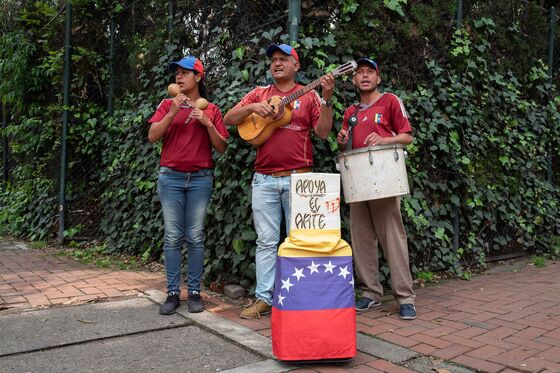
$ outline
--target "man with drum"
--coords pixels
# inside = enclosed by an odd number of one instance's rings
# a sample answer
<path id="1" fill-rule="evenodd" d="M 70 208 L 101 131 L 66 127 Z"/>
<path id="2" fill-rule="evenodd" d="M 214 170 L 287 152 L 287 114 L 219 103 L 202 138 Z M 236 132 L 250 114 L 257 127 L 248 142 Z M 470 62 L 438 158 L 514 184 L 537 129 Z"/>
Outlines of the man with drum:
<path id="1" fill-rule="evenodd" d="M 414 305 L 415 295 L 410 271 L 406 232 L 403 225 L 400 209 L 400 196 L 350 203 L 350 229 L 357 280 L 357 286 L 362 292 L 362 296 L 356 302 L 356 311 L 363 311 L 380 307 L 383 296 L 383 288 L 379 280 L 378 243 L 382 246 L 390 268 L 392 292 L 400 307 L 399 314 L 401 319 L 411 320 L 416 318 L 416 310 Z M 368 58 L 357 59 L 358 66 L 352 81 L 360 94 L 360 102 L 350 107 L 345 111 L 342 128 L 337 137 L 339 145 L 349 149 L 355 149 L 380 145 L 399 144 L 406 145 L 412 142 L 412 129 L 402 101 L 394 94 L 377 90 L 381 80 L 378 63 Z"/>

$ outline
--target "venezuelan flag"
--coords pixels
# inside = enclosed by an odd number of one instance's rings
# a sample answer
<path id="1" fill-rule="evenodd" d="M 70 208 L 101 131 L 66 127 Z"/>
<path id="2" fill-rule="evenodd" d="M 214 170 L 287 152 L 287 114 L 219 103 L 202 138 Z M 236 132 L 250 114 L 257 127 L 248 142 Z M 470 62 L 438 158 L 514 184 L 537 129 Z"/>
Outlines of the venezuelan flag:
<path id="1" fill-rule="evenodd" d="M 334 359 L 345 359 L 356 355 L 356 317 L 354 295 L 354 284 L 352 262 L 352 251 L 349 245 L 340 238 L 340 230 L 306 230 L 291 230 L 289 236 L 279 249 L 276 264 L 276 276 L 271 318 L 273 353 L 280 360 L 292 361 Z"/>

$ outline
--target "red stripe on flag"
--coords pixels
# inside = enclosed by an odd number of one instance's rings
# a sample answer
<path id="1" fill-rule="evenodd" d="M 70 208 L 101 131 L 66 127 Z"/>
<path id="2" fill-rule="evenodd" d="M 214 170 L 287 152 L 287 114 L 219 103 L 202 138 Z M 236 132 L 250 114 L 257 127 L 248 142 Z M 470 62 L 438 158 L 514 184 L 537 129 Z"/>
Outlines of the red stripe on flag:
<path id="1" fill-rule="evenodd" d="M 310 360 L 350 358 L 356 356 L 356 313 L 355 308 L 348 308 L 324 310 L 298 311 L 293 310 L 281 311 L 273 306 L 271 319 L 273 354 L 280 360 Z"/>

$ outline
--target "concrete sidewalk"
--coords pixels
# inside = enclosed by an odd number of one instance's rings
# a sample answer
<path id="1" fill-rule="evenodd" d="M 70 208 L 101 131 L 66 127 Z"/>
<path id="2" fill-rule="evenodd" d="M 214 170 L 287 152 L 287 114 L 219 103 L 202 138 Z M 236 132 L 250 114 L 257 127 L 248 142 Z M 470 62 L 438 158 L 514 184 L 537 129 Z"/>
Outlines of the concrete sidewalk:
<path id="1" fill-rule="evenodd" d="M 225 358 L 226 350 L 236 354 L 235 348 L 241 348 L 248 355 L 226 367 L 207 363 L 213 371 L 227 369 L 243 372 L 278 372 L 292 370 L 314 372 L 432 372 L 436 370 L 443 372 L 560 372 L 560 263 L 549 263 L 543 269 L 526 265 L 504 266 L 469 281 L 451 281 L 417 290 L 418 319 L 411 321 L 401 321 L 398 317 L 396 304 L 391 300 L 386 302 L 383 309 L 357 315 L 358 355 L 348 363 L 292 366 L 275 362 L 271 356 L 270 317 L 257 320 L 239 319 L 239 308 L 207 294 L 203 295 L 209 312 L 190 315 L 182 304 L 177 316 L 181 321 L 171 328 L 159 325 L 170 320 L 157 315 L 157 303 L 164 300 L 165 279 L 160 274 L 102 269 L 82 265 L 69 258 L 53 256 L 53 250 L 31 250 L 20 244 L 0 241 L 0 341 L 9 341 L 10 346 L 23 346 L 28 350 L 9 351 L 0 346 L 0 365 L 30 359 L 50 351 L 57 352 L 64 348 L 80 357 L 79 346 L 96 342 L 84 337 L 44 347 L 25 340 L 19 341 L 11 336 L 25 334 L 30 326 L 6 334 L 4 326 L 16 325 L 26 320 L 27 315 L 43 312 L 62 312 L 101 306 L 105 303 L 86 304 L 108 300 L 126 309 L 122 303 L 141 300 L 152 304 L 143 304 L 147 320 L 145 330 L 126 331 L 120 336 L 101 337 L 105 341 L 119 340 L 125 352 L 127 344 L 138 345 L 146 333 L 156 344 L 165 346 L 182 337 L 168 333 L 195 328 L 187 333 L 200 337 L 196 344 L 215 352 L 214 360 Z M 160 364 L 149 365 L 144 351 L 138 350 L 138 359 L 122 366 L 120 370 L 159 370 Z M 38 340 L 46 340 L 53 335 L 53 328 L 42 328 L 40 322 L 32 328 Z M 186 365 L 193 357 L 183 347 L 177 355 Z M 59 363 L 65 366 L 59 356 L 46 354 L 36 361 L 52 359 L 53 364 Z M 100 354 L 95 363 L 103 362 L 103 345 L 92 349 Z M 27 365 L 19 370 L 25 371 L 46 370 Z M 72 370 L 86 370 L 87 366 L 75 365 Z M 95 323 L 90 328 L 92 332 L 101 333 Z M 162 342 L 156 342 L 163 329 Z M 59 307 L 84 303 L 78 307 Z M 165 356 L 165 349 L 156 356 Z"/>
<path id="2" fill-rule="evenodd" d="M 201 327 L 192 321 L 178 314 L 163 318 L 157 313 L 158 305 L 148 298 L 134 298 L 126 300 L 59 308 L 52 308 L 9 315 L 0 316 L 0 365 L 2 371 L 19 372 L 39 371 L 44 372 L 155 371 L 215 372 L 224 371 L 233 367 L 252 367 L 256 363 L 266 360 L 263 356 L 253 353 Z"/>

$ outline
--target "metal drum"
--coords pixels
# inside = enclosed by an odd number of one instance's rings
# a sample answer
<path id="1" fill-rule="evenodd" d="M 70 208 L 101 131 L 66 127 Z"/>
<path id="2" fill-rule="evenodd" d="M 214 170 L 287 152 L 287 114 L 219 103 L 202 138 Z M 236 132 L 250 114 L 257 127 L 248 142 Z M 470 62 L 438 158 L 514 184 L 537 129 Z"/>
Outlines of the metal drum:
<path id="1" fill-rule="evenodd" d="M 393 145 L 383 145 L 351 150 L 338 154 L 339 167 L 341 175 L 345 201 L 348 203 L 379 199 L 395 196 L 404 195 L 409 193 L 409 187 L 405 163 L 405 156 L 403 148 L 400 144 Z"/>

